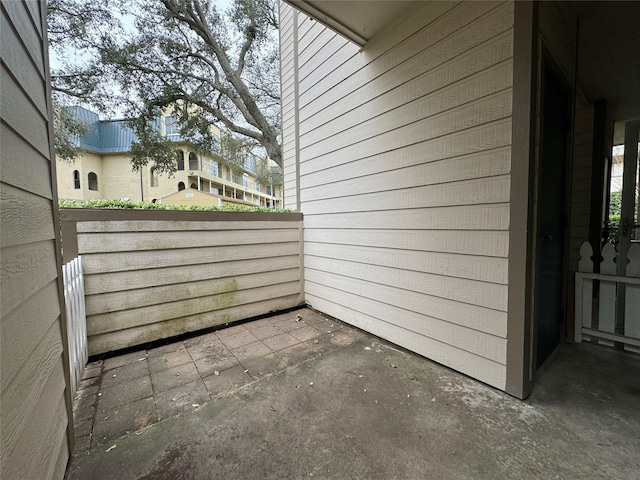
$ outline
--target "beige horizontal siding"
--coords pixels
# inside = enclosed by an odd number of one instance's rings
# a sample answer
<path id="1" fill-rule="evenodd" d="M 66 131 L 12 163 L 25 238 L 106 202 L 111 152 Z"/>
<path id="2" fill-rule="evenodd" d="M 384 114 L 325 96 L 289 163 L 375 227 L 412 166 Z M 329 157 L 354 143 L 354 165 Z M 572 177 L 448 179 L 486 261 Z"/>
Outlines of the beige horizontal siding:
<path id="1" fill-rule="evenodd" d="M 468 51 L 509 28 L 513 17 L 513 6 L 509 4 L 498 5 L 490 2 L 470 2 L 470 5 L 459 5 L 453 8 L 451 3 L 443 2 L 436 2 L 422 8 L 414 18 L 422 20 L 424 27 L 412 36 L 404 36 L 411 30 L 398 28 L 388 34 L 389 39 L 381 38 L 353 60 L 331 71 L 324 84 L 317 87 L 317 92 L 310 92 L 300 99 L 301 105 L 301 120 L 305 120 L 330 105 L 352 96 L 351 92 L 358 95 L 362 89 L 366 93 L 366 87 L 378 77 L 385 81 L 385 74 L 396 78 L 400 69 L 413 77 L 426 72 Z M 380 85 L 372 84 L 374 92 L 382 93 Z M 385 41 L 397 42 L 393 45 L 387 45 Z M 435 21 L 428 23 L 434 17 Z"/>
<path id="2" fill-rule="evenodd" d="M 189 291 L 176 299 L 158 298 L 154 304 L 144 307 L 130 308 L 113 312 L 88 314 L 87 323 L 88 337 L 99 334 L 162 322 L 178 318 L 221 310 L 233 306 L 255 303 L 273 298 L 298 294 L 300 287 L 297 281 L 273 285 L 262 285 L 256 288 L 241 287 L 237 281 L 229 280 L 213 286 L 210 291 L 204 292 L 196 290 L 202 285 L 196 285 L 194 295 Z M 126 303 L 135 305 L 138 298 L 125 298 Z"/>
<path id="3" fill-rule="evenodd" d="M 301 179 L 309 173 L 349 163 L 348 158 L 362 159 L 378 163 L 382 162 L 388 166 L 393 166 L 396 158 L 401 162 L 405 162 L 407 157 L 416 160 L 417 155 L 423 163 L 443 160 L 474 153 L 486 152 L 488 150 L 509 145 L 512 131 L 510 118 L 505 118 L 476 127 L 455 132 L 435 138 L 418 138 L 411 142 L 404 143 L 399 139 L 393 140 L 393 144 L 380 143 L 376 146 L 379 151 L 367 152 L 368 156 L 356 145 L 344 148 L 339 152 L 319 156 L 312 162 L 303 163 L 300 167 Z M 398 135 L 402 132 L 394 132 Z"/>
<path id="4" fill-rule="evenodd" d="M 504 381 L 504 364 L 500 362 L 495 362 L 480 355 L 476 355 L 465 350 L 436 340 L 427 335 L 423 335 L 394 323 L 387 321 L 390 317 L 377 314 L 369 315 L 358 309 L 359 297 L 335 291 L 336 295 L 332 296 L 329 292 L 331 288 L 323 285 L 318 287 L 318 291 L 322 296 L 307 292 L 307 301 L 316 308 L 322 311 L 331 311 L 334 316 L 345 319 L 363 329 L 383 338 L 390 338 L 397 344 L 446 366 L 462 372 L 474 378 L 480 379 L 489 384 L 499 387 Z M 401 309 L 393 309 L 394 315 L 400 315 L 404 313 Z M 464 344 L 464 339 L 459 339 L 457 343 Z"/>
<path id="5" fill-rule="evenodd" d="M 299 196 L 304 219 L 304 274 L 305 298 L 312 306 L 497 387 L 505 387 L 508 242 L 510 188 L 513 30 L 513 3 L 490 2 L 433 2 L 416 4 L 415 13 L 398 26 L 377 36 L 362 50 L 315 22 L 301 22 L 297 39 L 287 37 L 288 44 L 298 40 L 299 62 L 299 124 L 285 122 L 283 136 L 295 135 L 299 140 L 299 159 L 285 149 L 285 163 L 298 168 L 299 184 L 285 182 L 285 195 Z M 283 79 L 295 73 L 284 68 Z"/>
<path id="6" fill-rule="evenodd" d="M 284 180 L 284 207 L 293 209 L 297 208 L 297 192 L 296 188 L 297 162 L 296 138 L 297 134 L 296 117 L 296 86 L 298 59 L 294 57 L 295 52 L 294 43 L 294 23 L 298 21 L 299 13 L 289 5 L 281 2 L 280 7 L 280 50 L 281 84 L 282 131 L 283 137 L 282 147 Z"/>
<path id="7" fill-rule="evenodd" d="M 224 278 L 242 275 L 258 274 L 299 268 L 299 262 L 298 253 L 289 256 L 251 259 L 243 259 L 236 261 L 218 262 L 215 269 L 211 268 L 210 263 L 202 263 L 190 265 L 186 269 L 183 265 L 167 267 L 163 267 L 164 276 L 158 277 L 150 276 L 147 269 L 108 273 L 102 272 L 84 276 L 86 295 L 104 294 L 121 290 L 125 275 L 128 289 L 142 289 L 152 287 L 158 288 L 165 285 L 171 285 L 194 282 L 203 280 Z"/>
<path id="8" fill-rule="evenodd" d="M 304 199 L 310 201 L 321 198 L 377 192 L 389 190 L 447 183 L 466 180 L 508 174 L 510 170 L 510 150 L 507 146 L 502 148 L 452 158 L 447 161 L 436 161 L 416 164 L 420 156 L 405 155 L 392 163 L 381 161 L 379 157 L 372 159 L 357 160 L 358 171 L 354 172 L 352 164 L 342 165 L 319 171 L 304 177 Z M 361 178 L 366 176 L 366 182 Z"/>
<path id="9" fill-rule="evenodd" d="M 101 334 L 93 336 L 89 345 L 90 354 L 107 351 L 121 346 L 131 345 L 133 340 L 135 345 L 140 344 L 199 330 L 205 328 L 217 326 L 243 319 L 289 308 L 298 304 L 300 296 L 297 294 L 275 298 L 259 302 L 221 309 L 214 314 L 210 312 L 180 317 L 165 321 L 114 331 L 107 334 Z"/>
<path id="10" fill-rule="evenodd" d="M 77 232 L 77 251 L 83 258 L 87 315 L 87 329 L 90 355 L 124 348 L 269 312 L 298 305 L 301 301 L 300 262 L 300 215 L 285 215 L 265 221 L 258 216 L 251 220 L 253 214 L 236 215 L 236 220 L 220 220 L 225 215 L 213 215 L 211 221 L 197 220 L 181 220 L 179 215 L 167 220 L 153 219 L 118 220 L 118 212 L 107 212 L 108 218 L 89 219 L 85 212 L 84 218 L 74 224 Z M 64 213 L 66 229 L 74 214 Z"/>
<path id="11" fill-rule="evenodd" d="M 0 242 L 1 246 L 0 325 L 0 479 L 62 479 L 69 455 L 71 402 L 72 394 L 66 390 L 65 371 L 68 367 L 64 344 L 65 325 L 61 307 L 59 275 L 59 253 L 57 211 L 57 199 L 52 180 L 55 176 L 55 166 L 51 160 L 50 95 L 47 89 L 47 49 L 45 33 L 46 2 L 3 1 L 0 13 L 0 103 L 0 172 Z"/>
<path id="12" fill-rule="evenodd" d="M 80 250 L 85 253 L 96 253 L 119 252 L 149 250 L 188 250 L 206 247 L 212 247 L 229 244 L 236 245 L 252 245 L 266 243 L 261 241 L 261 234 L 264 230 L 250 229 L 252 230 L 239 230 L 241 235 L 236 231 L 231 230 L 221 231 L 190 231 L 187 236 L 182 231 L 164 232 L 160 235 L 156 232 L 152 233 L 142 232 L 132 233 L 128 232 L 88 234 L 78 234 L 78 245 Z M 285 229 L 272 230 L 266 240 L 270 243 L 298 242 L 298 229 Z"/>
<path id="13" fill-rule="evenodd" d="M 312 239 L 319 244 L 329 244 L 349 246 L 374 247 L 383 247 L 394 252 L 404 250 L 413 250 L 425 252 L 435 252 L 494 257 L 506 257 L 508 253 L 508 234 L 503 231 L 434 230 L 379 230 L 372 232 L 368 229 L 317 229 L 305 228 L 305 240 Z"/>
<path id="14" fill-rule="evenodd" d="M 185 299 L 191 301 L 197 298 L 205 298 L 215 295 L 225 294 L 229 296 L 235 294 L 235 290 L 241 291 L 258 288 L 268 288 L 272 283 L 276 285 L 299 281 L 299 271 L 295 269 L 272 271 L 228 278 L 224 277 L 215 279 L 181 283 L 164 286 L 155 286 L 130 291 L 126 298 L 118 291 L 91 295 L 87 300 L 86 307 L 87 315 L 107 314 L 131 309 L 158 305 L 157 296 L 166 304 L 181 301 Z M 98 329 L 103 329 L 104 325 L 98 325 Z"/>
<path id="15" fill-rule="evenodd" d="M 424 294 L 446 299 L 497 310 L 502 312 L 506 311 L 506 288 L 502 285 L 459 278 L 375 265 L 370 263 L 364 264 L 325 258 L 319 259 L 308 255 L 305 259 L 305 281 L 310 278 L 309 270 L 313 268 L 315 272 L 322 271 L 329 282 L 333 281 L 338 282 L 338 276 L 346 276 L 371 282 L 371 286 L 373 290 L 373 284 L 382 282 L 394 286 L 405 288 L 412 288 Z M 333 276 L 337 277 L 333 280 L 328 280 Z"/>
<path id="16" fill-rule="evenodd" d="M 376 248 L 361 246 L 353 246 L 331 243 L 321 243 L 309 242 L 305 249 L 305 254 L 309 256 L 383 266 L 411 271 L 436 274 L 457 278 L 463 278 L 501 284 L 507 284 L 507 258 L 488 259 L 480 256 L 463 254 L 452 254 L 429 251 L 411 250 L 395 250 L 387 248 Z"/>
<path id="17" fill-rule="evenodd" d="M 379 229 L 408 229 L 431 230 L 507 230 L 509 220 L 509 205 L 481 205 L 399 210 L 373 211 L 344 213 L 340 212 L 305 216 L 305 228 L 342 228 L 371 229 L 375 231 Z"/>

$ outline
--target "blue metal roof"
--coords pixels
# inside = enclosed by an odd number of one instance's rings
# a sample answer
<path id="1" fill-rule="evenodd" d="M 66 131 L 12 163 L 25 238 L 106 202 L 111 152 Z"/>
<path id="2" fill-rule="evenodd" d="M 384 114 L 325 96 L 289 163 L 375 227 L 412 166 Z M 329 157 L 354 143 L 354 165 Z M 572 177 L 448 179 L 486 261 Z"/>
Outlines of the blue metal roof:
<path id="1" fill-rule="evenodd" d="M 126 123 L 128 119 L 100 120 L 98 114 L 79 106 L 75 106 L 70 108 L 77 117 L 83 120 L 89 125 L 89 129 L 86 135 L 76 140 L 78 146 L 89 151 L 97 153 L 126 153 L 130 151 L 132 142 L 139 141 L 133 130 Z M 255 155 L 250 152 L 247 156 L 245 170 L 255 174 Z M 178 134 L 172 134 L 165 137 L 174 142 L 183 142 L 187 141 L 184 137 Z M 159 132 L 161 131 L 161 118 L 157 117 L 152 124 L 153 128 Z M 252 158 L 252 163 L 247 159 Z"/>
<path id="2" fill-rule="evenodd" d="M 100 120 L 98 114 L 79 106 L 71 107 L 75 115 L 79 118 L 87 122 L 89 126 L 89 131 L 77 141 L 78 146 L 87 150 L 98 153 L 124 153 L 130 151 L 131 143 L 138 140 L 133 130 L 127 126 L 126 119 L 108 120 Z M 160 118 L 156 118 L 153 123 L 154 128 L 161 131 L 161 123 Z M 171 140 L 177 141 L 181 141 L 182 137 L 176 136 Z"/>
<path id="3" fill-rule="evenodd" d="M 132 129 L 127 126 L 124 119 L 118 120 L 100 120 L 98 114 L 79 106 L 71 107 L 75 115 L 86 122 L 90 126 L 87 134 L 77 140 L 78 146 L 87 150 L 98 153 L 123 153 L 129 151 L 132 141 L 138 140 Z"/>
<path id="4" fill-rule="evenodd" d="M 123 120 L 112 120 L 100 122 L 101 140 L 101 152 L 106 153 L 125 152 L 129 151 L 132 142 L 137 141 L 137 137 L 131 128 L 125 125 Z"/>

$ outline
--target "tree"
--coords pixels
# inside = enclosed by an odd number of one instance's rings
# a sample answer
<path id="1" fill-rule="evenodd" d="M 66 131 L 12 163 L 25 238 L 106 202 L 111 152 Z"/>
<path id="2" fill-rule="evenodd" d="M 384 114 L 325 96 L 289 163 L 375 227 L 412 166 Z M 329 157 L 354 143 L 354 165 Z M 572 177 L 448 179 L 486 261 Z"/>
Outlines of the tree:
<path id="1" fill-rule="evenodd" d="M 157 171 L 172 173 L 176 168 L 174 147 L 159 134 L 157 120 L 166 111 L 176 117 L 181 135 L 192 143 L 199 152 L 213 154 L 220 149 L 209 127 L 215 123 L 237 140 L 243 149 L 261 147 L 269 158 L 281 166 L 279 70 L 277 33 L 278 25 L 276 0 L 235 0 L 227 11 L 220 11 L 213 0 L 108 0 L 103 3 L 90 0 L 49 0 L 50 48 L 64 59 L 60 67 L 52 71 L 53 90 L 59 95 L 75 98 L 104 112 L 123 110 L 140 140 L 132 146 L 132 162 L 134 170 L 150 163 Z M 70 48 L 81 53 L 80 61 L 64 58 Z"/>
<path id="2" fill-rule="evenodd" d="M 87 134 L 90 127 L 86 122 L 79 118 L 69 109 L 56 104 L 53 108 L 54 142 L 55 149 L 58 157 L 65 161 L 72 162 L 80 155 L 80 149 L 76 144 L 75 140 Z"/>

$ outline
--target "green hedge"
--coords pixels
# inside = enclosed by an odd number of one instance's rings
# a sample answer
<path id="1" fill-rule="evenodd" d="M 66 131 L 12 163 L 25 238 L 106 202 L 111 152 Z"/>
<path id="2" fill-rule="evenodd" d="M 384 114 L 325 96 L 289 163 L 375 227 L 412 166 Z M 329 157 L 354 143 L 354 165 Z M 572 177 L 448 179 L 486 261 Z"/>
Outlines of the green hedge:
<path id="1" fill-rule="evenodd" d="M 192 205 L 188 206 L 182 205 L 166 205 L 157 203 L 141 202 L 135 202 L 119 200 L 59 200 L 59 208 L 89 208 L 112 209 L 130 209 L 153 210 L 192 211 L 217 211 L 240 212 L 247 212 L 294 213 L 294 210 L 286 209 L 277 209 L 236 204 L 224 204 L 220 206 L 206 206 Z"/>
<path id="2" fill-rule="evenodd" d="M 609 239 L 612 243 L 617 244 L 620 238 L 620 215 L 611 214 L 613 215 L 609 215 Z"/>

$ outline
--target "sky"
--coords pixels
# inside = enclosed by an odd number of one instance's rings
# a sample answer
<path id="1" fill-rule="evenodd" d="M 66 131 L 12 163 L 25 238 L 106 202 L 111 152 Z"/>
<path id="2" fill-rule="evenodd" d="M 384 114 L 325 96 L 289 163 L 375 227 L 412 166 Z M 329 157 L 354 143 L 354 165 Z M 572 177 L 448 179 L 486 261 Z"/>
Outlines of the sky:
<path id="1" fill-rule="evenodd" d="M 81 51 L 76 49 L 69 48 L 65 52 L 67 59 L 73 63 L 80 62 L 84 60 L 88 60 L 89 56 Z M 133 32 L 135 28 L 134 23 L 135 20 L 133 15 L 122 15 L 118 14 L 117 16 L 120 20 L 125 31 L 129 31 Z M 52 70 L 59 69 L 62 65 L 63 59 L 58 57 L 55 51 L 49 49 L 49 55 L 50 67 Z M 234 0 L 214 0 L 220 10 L 225 10 L 230 7 Z M 110 116 L 110 118 L 120 118 L 124 117 L 124 111 L 116 111 L 114 116 Z M 85 105 L 81 105 L 86 107 L 90 110 L 95 111 L 95 109 Z M 101 114 L 100 118 L 104 120 L 103 116 Z"/>

